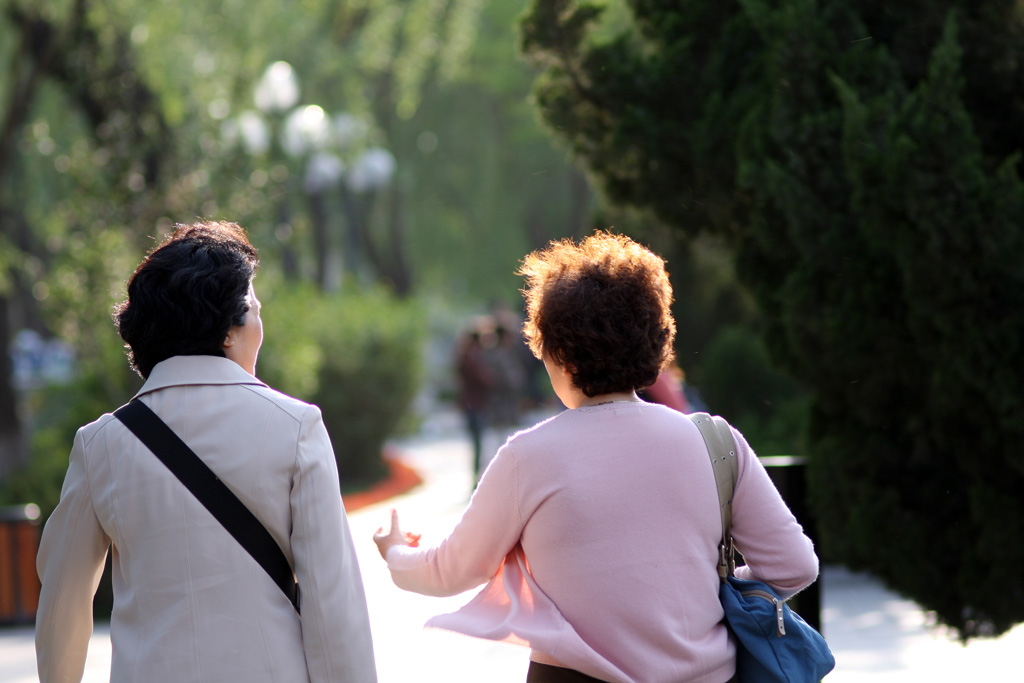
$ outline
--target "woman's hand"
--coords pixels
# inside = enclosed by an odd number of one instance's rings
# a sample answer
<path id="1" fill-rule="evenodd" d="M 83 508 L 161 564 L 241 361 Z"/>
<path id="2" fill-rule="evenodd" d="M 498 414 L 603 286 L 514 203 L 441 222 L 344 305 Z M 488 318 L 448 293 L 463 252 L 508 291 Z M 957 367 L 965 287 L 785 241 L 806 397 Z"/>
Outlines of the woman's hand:
<path id="1" fill-rule="evenodd" d="M 398 518 L 397 510 L 392 509 L 391 514 L 391 526 L 390 531 L 386 534 L 383 533 L 383 527 L 378 528 L 373 537 L 374 542 L 375 542 L 382 557 L 386 559 L 388 550 L 395 545 L 405 545 L 417 548 L 421 535 L 401 531 Z"/>

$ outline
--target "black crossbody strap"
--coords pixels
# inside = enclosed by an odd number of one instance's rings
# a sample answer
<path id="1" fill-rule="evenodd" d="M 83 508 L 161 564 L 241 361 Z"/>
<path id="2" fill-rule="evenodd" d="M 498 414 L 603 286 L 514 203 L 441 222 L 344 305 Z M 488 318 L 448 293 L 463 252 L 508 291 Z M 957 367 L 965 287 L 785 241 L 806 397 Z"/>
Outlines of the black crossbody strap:
<path id="1" fill-rule="evenodd" d="M 298 589 L 293 572 L 281 548 L 263 525 L 252 513 L 188 446 L 147 406 L 136 398 L 112 413 L 149 448 L 260 565 L 281 589 L 298 611 Z"/>

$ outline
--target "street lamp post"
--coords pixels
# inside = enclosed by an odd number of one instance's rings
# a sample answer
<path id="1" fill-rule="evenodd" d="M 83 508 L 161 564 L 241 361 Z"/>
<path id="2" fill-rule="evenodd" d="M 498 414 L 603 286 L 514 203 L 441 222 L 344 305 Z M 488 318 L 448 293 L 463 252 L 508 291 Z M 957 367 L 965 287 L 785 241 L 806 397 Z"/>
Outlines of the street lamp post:
<path id="1" fill-rule="evenodd" d="M 293 190 L 301 190 L 307 200 L 314 252 L 314 276 L 318 286 L 325 290 L 337 289 L 344 269 L 358 279 L 366 277 L 364 254 L 380 274 L 393 270 L 381 257 L 370 238 L 370 214 L 379 192 L 390 184 L 395 174 L 396 160 L 389 151 L 379 146 L 363 147 L 371 128 L 365 119 L 349 113 L 338 114 L 332 118 L 316 104 L 298 105 L 300 94 L 298 80 L 291 66 L 281 61 L 269 65 L 254 89 L 255 111 L 245 111 L 225 123 L 224 134 L 231 145 L 238 141 L 251 158 L 267 157 L 271 172 L 253 171 L 253 186 L 273 180 L 284 184 L 278 207 L 278 224 L 275 234 L 281 244 L 286 278 L 298 274 L 297 260 L 289 244 L 291 226 L 289 197 Z M 340 244 L 334 245 L 329 196 L 336 188 L 340 190 L 345 229 Z M 404 273 L 400 234 L 393 224 L 390 237 L 393 266 Z M 342 153 L 355 158 L 350 164 L 342 160 Z M 302 174 L 287 171 L 301 166 Z"/>
<path id="2" fill-rule="evenodd" d="M 392 153 L 380 147 L 370 147 L 364 151 L 352 165 L 345 179 L 341 192 L 342 203 L 352 240 L 361 248 L 375 265 L 378 271 L 383 274 L 390 270 L 382 254 L 378 252 L 370 235 L 370 219 L 373 207 L 380 191 L 390 184 L 395 173 L 396 163 Z"/>
<path id="3" fill-rule="evenodd" d="M 281 141 L 284 152 L 294 159 L 306 159 L 302 188 L 309 204 L 315 262 L 315 278 L 318 286 L 324 291 L 335 290 L 340 282 L 340 259 L 330 237 L 331 220 L 327 202 L 328 192 L 340 183 L 345 170 L 345 165 L 341 158 L 329 150 L 334 141 L 330 119 L 319 105 L 306 105 L 294 109 L 285 119 Z"/>
<path id="4" fill-rule="evenodd" d="M 270 174 L 268 180 L 282 183 L 284 187 L 276 208 L 274 236 L 281 244 L 282 269 L 286 279 L 293 280 L 299 277 L 298 259 L 290 242 L 292 234 L 292 221 L 289 186 L 291 182 L 291 174 L 285 166 L 279 166 L 278 161 L 282 159 L 282 143 L 281 139 L 284 117 L 298 102 L 300 95 L 300 86 L 293 68 L 285 61 L 276 61 L 266 69 L 254 89 L 254 104 L 259 112 L 243 112 L 239 119 L 247 118 L 247 123 L 241 124 L 244 137 L 246 124 L 251 129 L 250 137 L 262 137 L 262 151 L 250 149 L 250 157 L 269 153 Z"/>

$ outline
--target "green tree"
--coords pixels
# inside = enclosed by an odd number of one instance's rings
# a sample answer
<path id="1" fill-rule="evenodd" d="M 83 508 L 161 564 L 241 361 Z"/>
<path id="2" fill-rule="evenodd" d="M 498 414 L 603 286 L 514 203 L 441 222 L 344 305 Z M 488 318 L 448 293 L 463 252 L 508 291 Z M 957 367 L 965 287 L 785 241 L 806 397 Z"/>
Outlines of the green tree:
<path id="1" fill-rule="evenodd" d="M 775 361 L 811 391 L 812 498 L 824 533 L 826 559 L 873 571 L 967 637 L 1001 633 L 1024 618 L 1024 592 L 1012 589 L 1024 552 L 1024 462 L 1015 450 L 1024 430 L 1019 386 L 1024 382 L 1024 188 L 1018 176 L 1022 139 L 1019 121 L 1024 73 L 1024 19 L 1018 2 L 849 3 L 838 0 L 802 0 L 695 3 L 631 0 L 624 31 L 598 5 L 536 0 L 522 22 L 524 51 L 547 69 L 536 85 L 537 104 L 547 124 L 583 162 L 609 202 L 644 210 L 686 236 L 708 231 L 728 238 L 736 254 L 737 272 L 760 308 L 765 342 Z"/>
<path id="2" fill-rule="evenodd" d="M 77 341 L 82 374 L 96 378 L 96 388 L 112 400 L 124 391 L 127 373 L 107 372 L 103 319 L 109 320 L 107 310 L 96 308 L 95 302 L 108 300 L 117 281 L 113 269 L 124 265 L 141 243 L 143 226 L 154 223 L 159 210 L 156 200 L 166 179 L 167 124 L 150 88 L 135 77 L 135 56 L 126 33 L 98 23 L 94 4 L 88 0 L 68 2 L 7 3 L 0 21 L 5 69 L 0 74 L 0 92 L 8 103 L 0 129 L 0 240 L 3 250 L 0 259 L 0 348 L 8 349 L 11 332 L 24 326 Z M 25 460 L 28 439 L 19 419 L 10 420 L 15 401 L 6 354 L 0 373 L 0 474 Z"/>
<path id="3" fill-rule="evenodd" d="M 528 100 L 535 71 L 516 57 L 515 18 L 522 8 L 518 3 L 484 2 L 476 31 L 476 38 L 467 51 L 457 78 L 432 81 L 424 90 L 418 110 L 391 136 L 408 199 L 408 250 L 418 285 L 462 301 L 502 300 L 516 308 L 521 281 L 514 273 L 523 255 L 554 238 L 582 234 L 588 227 L 594 197 L 584 178 L 542 128 Z"/>
<path id="4" fill-rule="evenodd" d="M 404 294 L 427 288 L 457 308 L 496 298 L 514 299 L 517 282 L 513 273 L 522 254 L 554 237 L 582 230 L 591 195 L 580 175 L 551 144 L 525 101 L 534 75 L 516 57 L 513 43 L 515 4 L 470 0 L 290 0 L 201 0 L 188 4 L 142 0 L 10 0 L 0 5 L 0 140 L 0 346 L 7 348 L 11 334 L 25 326 L 72 343 L 77 353 L 80 385 L 18 398 L 0 353 L 0 471 L 62 444 L 77 425 L 129 396 L 139 382 L 128 370 L 108 314 L 123 293 L 123 281 L 145 251 L 175 223 L 199 217 L 234 220 L 244 225 L 261 253 L 263 271 L 276 288 L 289 278 L 326 284 L 327 257 L 348 256 L 347 230 L 359 233 L 371 282 L 382 281 Z M 298 76 L 301 94 L 295 108 L 318 104 L 328 116 L 345 114 L 364 134 L 349 147 L 335 140 L 330 147 L 350 167 L 368 147 L 383 147 L 396 157 L 398 173 L 379 191 L 355 197 L 343 184 L 322 197 L 304 188 L 310 155 L 232 145 L 231 127 L 242 114 L 257 113 L 254 91 L 268 66 L 286 60 Z M 283 115 L 258 113 L 266 121 Z"/>
<path id="5" fill-rule="evenodd" d="M 56 425 L 59 438 L 41 437 L 49 445 L 63 438 L 70 444 L 71 419 L 86 421 L 128 397 L 138 383 L 127 367 L 109 319 L 110 305 L 122 295 L 122 283 L 143 252 L 177 220 L 220 212 L 216 199 L 226 196 L 233 210 L 261 205 L 257 191 L 235 190 L 235 176 L 217 173 L 226 167 L 211 131 L 209 108 L 242 70 L 247 56 L 220 52 L 212 54 L 192 41 L 217 46 L 220 36 L 201 33 L 203 12 L 182 17 L 174 5 L 122 0 L 10 0 L 0 12 L 0 138 L 0 350 L 0 480 L 40 447 L 36 437 Z M 72 410 L 54 411 L 38 404 L 50 401 L 33 395 L 17 396 L 7 352 L 13 332 L 24 327 L 73 343 L 77 357 L 78 381 L 64 393 L 75 398 Z M 149 19 L 156 26 L 189 24 L 180 36 L 160 36 L 161 42 L 150 42 Z M 219 59 L 227 66 L 225 79 L 201 79 Z M 210 24 L 216 24 L 217 13 L 210 12 Z M 46 393 L 60 402 L 57 391 Z"/>

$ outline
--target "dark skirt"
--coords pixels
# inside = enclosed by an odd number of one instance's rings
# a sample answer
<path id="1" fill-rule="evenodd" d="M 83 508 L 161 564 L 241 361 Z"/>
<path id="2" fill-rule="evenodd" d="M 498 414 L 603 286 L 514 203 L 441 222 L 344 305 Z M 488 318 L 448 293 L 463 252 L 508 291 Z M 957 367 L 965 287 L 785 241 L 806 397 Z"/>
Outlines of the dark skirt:
<path id="1" fill-rule="evenodd" d="M 575 670 L 531 661 L 527 674 L 526 683 L 603 683 L 600 679 L 595 678 Z"/>
<path id="2" fill-rule="evenodd" d="M 543 664 L 531 661 L 528 671 L 526 683 L 603 683 L 600 680 L 572 669 Z M 738 682 L 738 677 L 733 677 L 728 683 Z"/>

